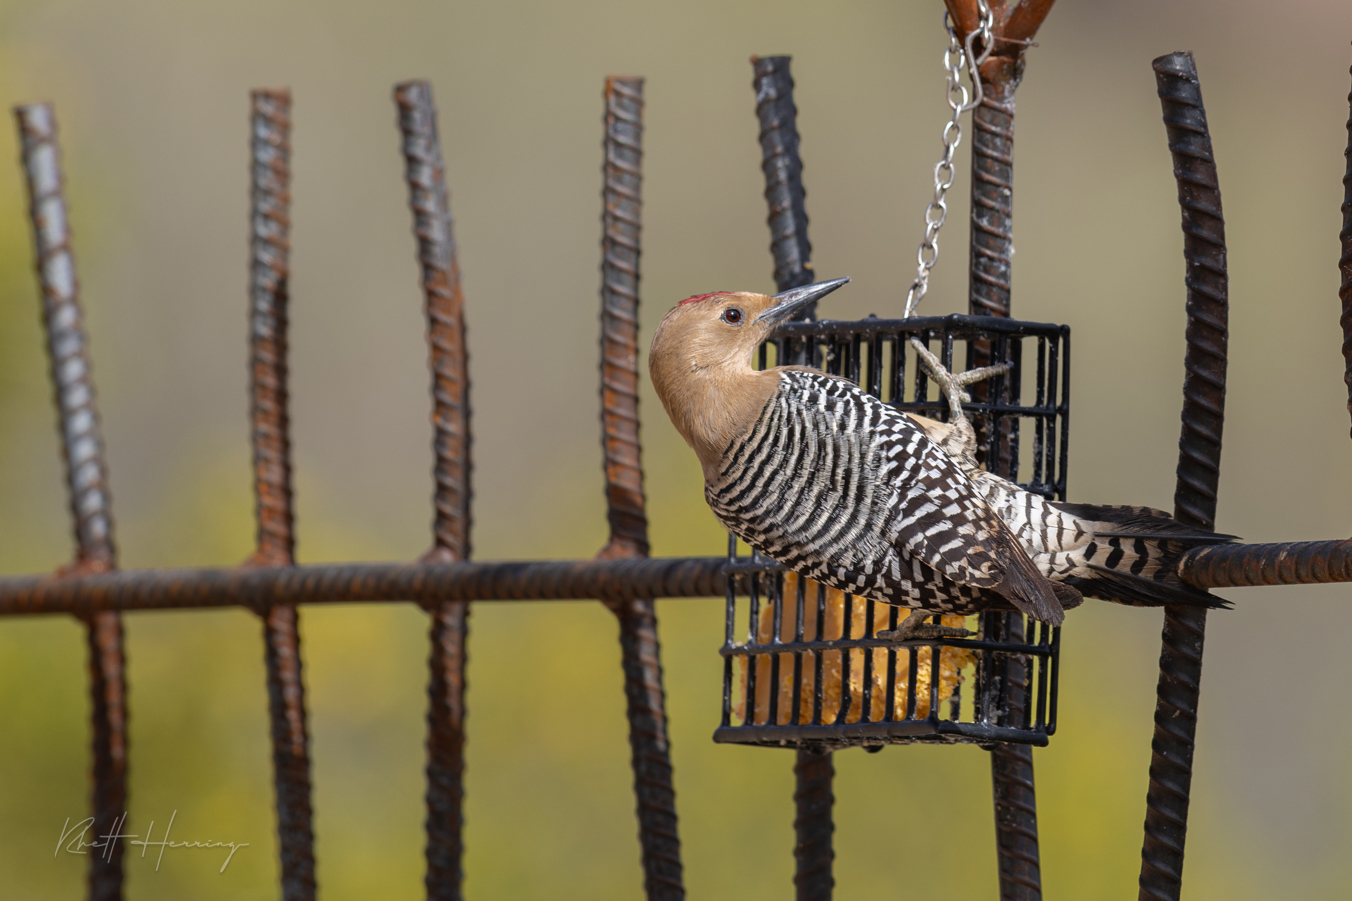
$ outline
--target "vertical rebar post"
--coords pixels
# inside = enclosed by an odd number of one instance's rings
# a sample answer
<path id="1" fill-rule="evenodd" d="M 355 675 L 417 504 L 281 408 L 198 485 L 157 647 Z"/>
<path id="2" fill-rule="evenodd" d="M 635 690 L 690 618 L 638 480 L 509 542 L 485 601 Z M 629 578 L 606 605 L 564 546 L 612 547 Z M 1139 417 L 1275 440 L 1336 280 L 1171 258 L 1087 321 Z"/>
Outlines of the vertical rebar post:
<path id="1" fill-rule="evenodd" d="M 609 542 L 598 556 L 605 558 L 646 557 L 649 550 L 640 451 L 638 403 L 638 303 L 641 214 L 643 78 L 608 77 L 605 84 L 601 289 L 601 415 Z M 646 894 L 650 901 L 679 901 L 685 895 L 655 608 L 652 598 L 609 604 L 619 621 L 637 815 Z"/>
<path id="2" fill-rule="evenodd" d="M 429 562 L 457 562 L 470 557 L 470 474 L 469 389 L 462 291 L 443 159 L 430 83 L 420 80 L 398 83 L 394 90 L 427 319 L 433 404 L 434 496 L 433 546 L 423 559 Z M 428 718 L 426 888 L 429 899 L 459 901 L 462 885 L 466 662 L 469 603 L 444 602 L 430 605 L 429 707 Z"/>
<path id="3" fill-rule="evenodd" d="M 251 424 L 258 545 L 250 563 L 259 566 L 288 566 L 294 563 L 294 519 L 288 401 L 288 312 L 291 97 L 287 89 L 264 89 L 251 92 L 251 236 L 249 333 L 250 337 Z M 283 898 L 289 901 L 315 898 L 315 881 L 309 752 L 297 607 L 291 604 L 260 607 L 263 622 L 282 879 Z"/>
<path id="4" fill-rule="evenodd" d="M 982 68 L 983 93 L 981 102 L 973 111 L 969 293 L 969 307 L 972 314 L 1008 317 L 1010 313 L 1012 262 L 1012 205 L 1015 92 L 1022 69 L 1021 61 L 1015 63 L 1004 57 L 992 56 Z M 975 366 L 988 365 L 988 347 L 983 355 L 980 351 Z"/>
<path id="5" fill-rule="evenodd" d="M 1027 745 L 998 745 L 991 752 L 992 789 L 997 841 L 1000 893 L 1002 900 L 1034 901 L 1041 898 L 1039 841 L 1037 827 L 1036 798 L 1032 749 Z M 1004 682 L 1008 721 L 1012 725 L 1023 721 L 1028 669 L 1021 658 L 1009 657 L 1000 667 Z M 1003 628 L 1006 640 L 1020 643 L 1024 638 L 1023 618 L 1020 614 L 996 613 L 991 617 L 1004 619 Z"/>
<path id="6" fill-rule="evenodd" d="M 1340 232 L 1341 251 L 1339 266 L 1341 278 L 1340 285 L 1341 314 L 1340 321 L 1343 332 L 1342 352 L 1345 359 L 1345 382 L 1349 391 L 1348 410 L 1352 415 L 1352 91 L 1348 97 L 1350 110 L 1347 125 L 1349 141 L 1345 154 L 1346 168 L 1344 179 L 1344 200 L 1342 204 L 1343 226 Z"/>
<path id="7" fill-rule="evenodd" d="M 832 753 L 828 751 L 817 752 L 801 750 L 797 752 L 794 768 L 795 778 L 795 870 L 794 881 L 797 901 L 812 901 L 831 898 L 834 886 L 833 869 L 833 807 L 834 801 L 833 786 L 834 770 Z"/>
<path id="8" fill-rule="evenodd" d="M 1213 529 L 1217 502 L 1227 361 L 1228 283 L 1223 215 L 1215 163 L 1195 64 L 1190 52 L 1177 52 L 1153 61 L 1178 188 L 1186 262 L 1187 314 L 1184 395 L 1174 518 L 1202 529 Z M 1176 901 L 1180 896 L 1206 620 L 1205 608 L 1170 606 L 1165 611 L 1139 890 L 1142 901 Z"/>
<path id="9" fill-rule="evenodd" d="M 797 110 L 793 98 L 794 83 L 790 72 L 791 56 L 753 57 L 751 61 L 765 185 L 775 282 L 779 291 L 810 284 L 814 276 L 810 260 L 811 248 L 808 237 L 799 135 L 796 123 Z M 794 318 L 815 320 L 815 302 Z"/>
<path id="10" fill-rule="evenodd" d="M 1024 72 L 1024 50 L 1051 9 L 1052 0 L 1033 0 L 1017 4 L 991 0 L 993 47 L 980 69 L 983 97 L 973 114 L 973 132 L 969 280 L 969 314 L 1007 317 L 1011 315 L 1013 163 L 1015 92 Z M 1032 748 L 1025 745 L 999 745 L 990 754 L 1002 901 L 1036 901 L 1041 898 L 1040 869 Z M 960 41 L 978 26 L 979 9 L 975 0 L 945 0 Z M 1011 701 L 1022 692 L 1028 674 L 1022 661 L 1012 657 L 1000 666 Z M 996 460 L 987 463 L 999 474 L 1014 479 L 1009 435 L 1002 433 Z M 989 342 L 976 342 L 973 366 L 984 366 L 991 362 Z M 1021 617 L 1011 614 L 995 614 L 1003 620 L 999 627 L 1018 635 L 1022 629 Z M 973 400 L 986 399 L 989 386 L 980 383 L 972 391 Z"/>
<path id="11" fill-rule="evenodd" d="M 638 403 L 638 300 L 642 201 L 643 78 L 608 77 L 605 83 L 601 288 L 601 411 L 609 541 L 603 557 L 643 557 L 649 553 L 640 451 Z"/>
<path id="12" fill-rule="evenodd" d="M 53 105 L 43 103 L 17 106 L 15 112 L 28 191 L 45 330 L 76 546 L 75 572 L 101 572 L 116 568 L 116 558 L 106 462 L 71 241 Z M 124 645 L 121 618 L 116 612 L 101 612 L 85 617 L 92 699 L 93 785 L 92 789 L 93 835 L 106 835 L 127 815 L 127 722 Z M 113 901 L 122 897 L 124 842 L 111 842 L 104 852 L 89 854 L 88 896 L 96 901 Z"/>
<path id="13" fill-rule="evenodd" d="M 796 116 L 789 56 L 751 57 L 762 160 L 776 287 L 779 292 L 813 282 L 813 274 Z M 795 762 L 795 884 L 797 901 L 829 901 L 833 892 L 833 784 L 834 768 L 830 751 L 797 750 Z M 815 320 L 815 302 L 795 318 Z"/>

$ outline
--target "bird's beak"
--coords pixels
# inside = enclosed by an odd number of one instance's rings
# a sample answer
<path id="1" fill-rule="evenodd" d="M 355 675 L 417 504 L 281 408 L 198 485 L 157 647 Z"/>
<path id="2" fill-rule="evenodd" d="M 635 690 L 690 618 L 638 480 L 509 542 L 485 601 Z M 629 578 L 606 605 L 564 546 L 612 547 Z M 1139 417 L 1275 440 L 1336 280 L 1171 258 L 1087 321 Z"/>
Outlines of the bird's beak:
<path id="1" fill-rule="evenodd" d="M 851 280 L 847 277 L 790 289 L 773 297 L 778 303 L 765 311 L 756 319 L 756 323 L 769 327 L 787 319 L 803 308 L 849 282 Z"/>

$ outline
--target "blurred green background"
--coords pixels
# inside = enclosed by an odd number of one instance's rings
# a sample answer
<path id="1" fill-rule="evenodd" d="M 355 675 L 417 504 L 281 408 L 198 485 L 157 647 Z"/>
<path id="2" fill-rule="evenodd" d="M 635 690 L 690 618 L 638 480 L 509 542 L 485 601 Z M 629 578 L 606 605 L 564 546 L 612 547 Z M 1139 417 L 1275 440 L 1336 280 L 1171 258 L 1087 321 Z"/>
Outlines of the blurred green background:
<path id="1" fill-rule="evenodd" d="M 476 557 L 587 557 L 604 542 L 595 373 L 602 77 L 610 73 L 648 76 L 643 284 L 645 332 L 676 299 L 702 291 L 772 287 L 748 56 L 793 53 L 816 271 L 855 282 L 824 304 L 824 315 L 896 314 L 909 281 L 944 115 L 939 2 L 342 2 L 6 1 L 0 8 L 0 91 L 6 104 L 54 99 L 61 124 L 80 271 L 105 425 L 123 566 L 236 564 L 252 546 L 245 360 L 248 89 L 285 84 L 294 90 L 293 406 L 301 561 L 413 558 L 429 542 L 430 439 L 420 300 L 390 89 L 395 81 L 426 76 L 434 82 L 465 277 L 475 402 Z M 1071 499 L 1171 506 L 1183 348 L 1182 236 L 1150 59 L 1178 48 L 1196 51 L 1224 190 L 1232 284 L 1230 400 L 1218 527 L 1256 542 L 1348 535 L 1352 466 L 1339 346 L 1336 266 L 1352 14 L 1346 1 L 1062 0 L 1041 32 L 1018 97 L 1015 315 L 1071 324 L 1075 334 Z M 477 605 L 470 641 L 466 892 L 474 898 L 638 898 L 641 890 L 615 621 L 598 603 Z M 1348 588 L 1231 591 L 1238 609 L 1211 618 L 1186 873 L 1187 899 L 1343 898 L 1352 879 L 1352 777 L 1347 768 Z M 249 613 L 130 614 L 131 832 L 176 815 L 175 838 L 250 842 L 219 875 L 220 852 L 180 850 L 127 862 L 130 899 L 276 897 L 276 870 L 259 621 Z M 420 897 L 426 618 L 411 606 L 306 607 L 302 619 L 313 741 L 318 878 L 325 899 Z M 1049 898 L 1135 897 L 1161 614 L 1088 603 L 1065 629 L 1061 732 L 1036 758 L 1045 888 Z M 691 898 L 786 898 L 791 890 L 791 755 L 716 745 L 721 604 L 705 599 L 659 603 L 687 884 Z M 976 747 L 838 754 L 836 864 L 838 898 L 992 898 L 997 888 L 987 758 Z M 64 820 L 85 815 L 89 745 L 82 631 L 71 619 L 0 621 L 0 897 L 78 898 L 84 859 L 53 852 Z M 0 572 L 47 572 L 68 559 L 70 543 L 18 166 L 0 167 Z M 723 539 L 703 503 L 695 460 L 645 392 L 646 463 L 655 554 L 720 553 Z M 928 313 L 964 309 L 967 197 L 965 145 Z"/>

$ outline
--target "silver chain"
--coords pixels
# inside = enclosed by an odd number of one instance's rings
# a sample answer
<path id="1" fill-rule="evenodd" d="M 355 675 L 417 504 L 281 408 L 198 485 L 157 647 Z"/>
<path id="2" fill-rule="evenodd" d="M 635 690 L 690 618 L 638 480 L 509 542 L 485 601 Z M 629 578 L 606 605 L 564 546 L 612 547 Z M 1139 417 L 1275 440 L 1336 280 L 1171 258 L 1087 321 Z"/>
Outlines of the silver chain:
<path id="1" fill-rule="evenodd" d="M 950 37 L 950 43 L 944 54 L 943 62 L 947 75 L 947 101 L 952 111 L 951 119 L 945 124 L 942 134 L 944 153 L 934 169 L 934 195 L 924 213 L 925 231 L 917 253 L 917 275 L 908 292 L 903 317 L 910 317 L 927 292 L 929 276 L 939 255 L 938 236 L 947 216 L 946 194 L 955 179 L 954 157 L 962 136 L 961 116 L 981 104 L 982 90 L 978 67 L 988 58 L 993 45 L 992 32 L 994 17 L 986 0 L 978 0 L 979 24 L 966 37 L 965 44 L 959 42 L 946 12 L 944 18 L 944 25 Z M 962 81 L 960 73 L 965 64 L 973 86 L 972 93 Z M 979 38 L 982 44 L 980 55 L 974 55 L 974 41 Z"/>

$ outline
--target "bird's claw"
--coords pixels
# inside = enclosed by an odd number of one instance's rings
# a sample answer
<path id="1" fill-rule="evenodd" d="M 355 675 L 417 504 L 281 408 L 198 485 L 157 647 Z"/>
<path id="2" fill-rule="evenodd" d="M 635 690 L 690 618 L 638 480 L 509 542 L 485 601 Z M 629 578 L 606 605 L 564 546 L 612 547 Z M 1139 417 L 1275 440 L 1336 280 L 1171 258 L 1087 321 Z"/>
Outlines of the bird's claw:
<path id="1" fill-rule="evenodd" d="M 949 371 L 933 353 L 921 342 L 912 336 L 911 343 L 930 376 L 939 386 L 949 403 L 951 413 L 950 422 L 956 422 L 965 418 L 960 404 L 971 401 L 971 397 L 965 389 L 969 385 L 1012 370 L 1012 363 L 1005 363 L 982 367 L 956 374 Z"/>

